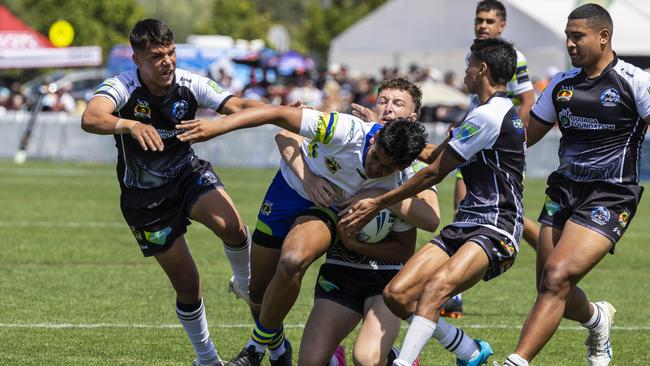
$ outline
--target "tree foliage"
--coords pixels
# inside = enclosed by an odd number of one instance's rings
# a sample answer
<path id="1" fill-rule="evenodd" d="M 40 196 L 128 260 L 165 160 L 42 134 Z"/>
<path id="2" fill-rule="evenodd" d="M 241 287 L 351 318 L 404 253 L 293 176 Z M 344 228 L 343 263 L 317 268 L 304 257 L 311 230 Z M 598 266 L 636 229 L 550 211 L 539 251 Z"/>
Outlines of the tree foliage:
<path id="1" fill-rule="evenodd" d="M 213 0 L 211 12 L 212 16 L 209 21 L 199 24 L 196 29 L 199 33 L 208 34 L 228 35 L 236 39 L 266 39 L 267 34 L 269 29 L 273 24 L 271 13 L 263 10 L 260 7 L 258 1 L 254 0 Z"/>

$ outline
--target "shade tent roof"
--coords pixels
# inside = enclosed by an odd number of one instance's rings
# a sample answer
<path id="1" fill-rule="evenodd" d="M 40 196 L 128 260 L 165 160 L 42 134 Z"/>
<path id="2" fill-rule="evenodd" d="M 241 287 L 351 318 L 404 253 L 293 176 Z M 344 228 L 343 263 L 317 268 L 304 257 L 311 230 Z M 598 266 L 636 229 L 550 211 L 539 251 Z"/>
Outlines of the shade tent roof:
<path id="1" fill-rule="evenodd" d="M 20 68 L 59 67 L 98 66 L 102 61 L 101 48 L 96 46 L 86 47 L 75 47 L 55 48 L 46 37 L 29 27 L 16 17 L 5 6 L 0 6 L 0 69 Z"/>
<path id="2" fill-rule="evenodd" d="M 612 0 L 607 9 L 614 21 L 614 28 L 612 41 L 614 50 L 621 55 L 638 56 L 650 56 L 650 43 L 647 39 L 647 31 L 650 27 L 650 1 L 626 0 Z M 575 1 L 557 0 L 528 0 L 524 1 L 506 0 L 508 9 L 516 9 L 531 17 L 557 35 L 563 42 L 565 37 L 564 32 L 568 15 L 576 6 Z"/>
<path id="3" fill-rule="evenodd" d="M 329 63 L 346 64 L 349 69 L 376 75 L 382 67 L 398 67 L 403 71 L 412 63 L 436 68 L 444 72 L 450 70 L 462 75 L 465 67 L 465 57 L 474 38 L 473 25 L 477 0 L 391 0 L 380 7 L 349 28 L 333 40 L 330 48 Z M 563 69 L 570 65 L 566 54 L 564 30 L 568 15 L 576 5 L 575 0 L 504 0 L 508 12 L 507 25 L 503 37 L 515 43 L 516 47 L 527 56 L 531 72 L 535 75 L 545 77 L 549 67 Z M 645 41 L 645 30 L 650 29 L 650 1 L 612 0 L 608 8 L 614 20 L 613 46 L 620 55 L 650 56 L 650 42 Z"/>
<path id="4" fill-rule="evenodd" d="M 15 16 L 4 6 L 0 6 L 0 49 L 18 49 L 33 48 L 54 47 L 50 41 L 45 37 L 25 24 Z"/>

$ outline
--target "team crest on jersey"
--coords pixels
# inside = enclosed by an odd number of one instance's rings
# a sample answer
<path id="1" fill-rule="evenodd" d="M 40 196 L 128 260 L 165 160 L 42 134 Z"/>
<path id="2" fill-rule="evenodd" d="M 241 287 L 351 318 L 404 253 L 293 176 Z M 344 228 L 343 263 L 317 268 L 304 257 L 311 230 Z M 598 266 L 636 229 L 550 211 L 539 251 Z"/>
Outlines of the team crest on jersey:
<path id="1" fill-rule="evenodd" d="M 269 200 L 264 200 L 264 201 L 260 209 L 260 213 L 265 216 L 269 216 L 271 214 L 272 210 L 273 202 L 267 201 Z"/>
<path id="2" fill-rule="evenodd" d="M 217 184 L 219 180 L 218 179 L 216 175 L 210 171 L 206 171 L 199 177 L 197 181 L 197 185 L 201 186 L 205 186 L 213 184 Z"/>
<path id="3" fill-rule="evenodd" d="M 499 243 L 502 248 L 511 256 L 515 253 L 515 248 L 513 244 L 509 241 L 503 241 L 503 240 Z"/>
<path id="4" fill-rule="evenodd" d="M 516 117 L 512 119 L 513 126 L 518 129 L 523 129 L 523 123 L 521 119 L 522 118 Z"/>
<path id="5" fill-rule="evenodd" d="M 602 206 L 598 206 L 591 210 L 591 220 L 596 223 L 601 225 L 605 225 L 609 222 L 610 218 L 610 213 L 608 209 Z"/>
<path id="6" fill-rule="evenodd" d="M 612 88 L 608 88 L 601 93 L 600 97 L 600 101 L 603 106 L 609 107 L 616 106 L 620 101 L 620 95 L 618 91 L 616 89 Z"/>
<path id="7" fill-rule="evenodd" d="M 142 233 L 141 231 L 136 229 L 135 227 L 131 226 L 130 227 L 132 233 L 137 241 L 142 241 L 143 237 L 142 238 Z"/>
<path id="8" fill-rule="evenodd" d="M 564 88 L 560 90 L 559 91 L 556 96 L 556 101 L 569 102 L 573 95 L 573 90 L 565 88 Z"/>
<path id="9" fill-rule="evenodd" d="M 619 215 L 618 220 L 619 223 L 622 228 L 625 228 L 629 222 L 630 217 L 628 212 L 626 211 L 624 211 Z"/>
<path id="10" fill-rule="evenodd" d="M 145 101 L 138 99 L 136 105 L 134 109 L 134 116 L 138 118 L 151 118 L 151 109 L 148 101 Z"/>
<path id="11" fill-rule="evenodd" d="M 331 172 L 329 173 L 335 174 L 338 170 L 342 169 L 340 164 L 334 157 L 327 156 L 324 158 L 327 169 Z"/>
<path id="12" fill-rule="evenodd" d="M 188 102 L 184 100 L 179 100 L 172 105 L 172 111 L 171 109 L 172 114 L 175 118 L 179 120 L 187 113 L 189 106 Z"/>

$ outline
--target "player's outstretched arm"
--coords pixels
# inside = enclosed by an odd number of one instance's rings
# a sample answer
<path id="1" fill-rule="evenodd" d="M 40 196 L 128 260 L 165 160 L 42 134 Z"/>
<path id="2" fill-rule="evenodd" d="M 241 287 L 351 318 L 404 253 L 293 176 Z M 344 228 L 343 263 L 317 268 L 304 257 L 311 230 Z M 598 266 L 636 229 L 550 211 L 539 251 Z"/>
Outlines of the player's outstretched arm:
<path id="1" fill-rule="evenodd" d="M 112 114 L 115 108 L 115 104 L 110 99 L 100 96 L 96 96 L 91 99 L 88 104 L 82 115 L 81 126 L 83 130 L 90 133 L 106 135 L 109 134 L 129 134 L 138 141 L 143 150 L 162 151 L 164 146 L 163 142 L 155 128 L 137 121 L 120 118 Z"/>
<path id="2" fill-rule="evenodd" d="M 342 243 L 348 250 L 379 260 L 391 262 L 405 262 L 414 254 L 417 235 L 417 230 L 413 228 L 403 232 L 399 232 L 391 231 L 386 238 L 376 243 L 370 244 L 360 242 L 355 239 L 356 233 L 345 232 L 343 228 L 338 225 L 337 228 L 338 236 Z"/>
<path id="3" fill-rule="evenodd" d="M 526 130 L 526 142 L 528 147 L 530 147 L 537 143 L 540 140 L 552 129 L 553 125 L 547 123 L 543 123 L 539 121 L 532 115 L 530 115 L 527 129 Z"/>
<path id="4" fill-rule="evenodd" d="M 184 121 L 180 124 L 176 125 L 176 128 L 187 130 L 176 137 L 182 141 L 191 141 L 195 142 L 204 141 L 235 130 L 254 127 L 266 124 L 273 124 L 297 134 L 300 130 L 302 113 L 302 109 L 284 106 L 267 106 L 263 106 L 246 109 L 232 114 L 217 120 L 207 120 L 199 119 Z"/>
<path id="5" fill-rule="evenodd" d="M 458 156 L 447 148 L 447 142 L 445 142 L 438 147 L 442 149 L 432 164 L 422 169 L 402 185 L 390 191 L 379 197 L 362 200 L 340 212 L 343 216 L 340 224 L 345 227 L 350 231 L 359 229 L 364 225 L 382 209 L 413 196 L 438 183 L 450 172 L 454 170 L 456 166 L 462 163 Z"/>
<path id="6" fill-rule="evenodd" d="M 229 98 L 226 102 L 221 110 L 222 113 L 227 115 L 241 111 L 245 109 L 253 108 L 258 107 L 265 106 L 266 104 L 258 101 L 236 97 L 232 96 L 234 97 Z"/>
<path id="7" fill-rule="evenodd" d="M 320 206 L 327 207 L 331 206 L 333 202 L 332 198 L 336 193 L 328 182 L 324 179 L 318 176 L 314 175 L 305 163 L 300 146 L 303 136 L 284 130 L 275 135 L 275 139 L 281 156 L 284 161 L 301 181 L 305 190 L 309 195 L 312 201 Z"/>

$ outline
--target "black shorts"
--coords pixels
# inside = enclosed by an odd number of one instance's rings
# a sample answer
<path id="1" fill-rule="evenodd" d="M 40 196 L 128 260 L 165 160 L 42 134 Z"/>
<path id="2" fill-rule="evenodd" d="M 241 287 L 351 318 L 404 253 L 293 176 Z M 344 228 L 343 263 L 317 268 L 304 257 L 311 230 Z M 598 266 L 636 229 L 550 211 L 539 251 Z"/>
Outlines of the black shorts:
<path id="1" fill-rule="evenodd" d="M 382 294 L 383 290 L 386 286 L 398 272 L 398 270 L 376 270 L 355 268 L 336 264 L 325 263 L 320 268 L 315 287 L 314 299 L 327 299 L 337 303 L 363 315 L 364 313 L 364 305 L 367 298 Z"/>
<path id="2" fill-rule="evenodd" d="M 123 188 L 121 195 L 121 208 L 123 215 L 142 251 L 145 256 L 153 256 L 164 252 L 170 248 L 176 239 L 185 233 L 190 222 L 188 217 L 193 206 L 202 194 L 209 191 L 223 186 L 221 181 L 208 162 L 195 158 L 177 178 L 163 186 L 151 189 L 135 189 Z"/>
<path id="3" fill-rule="evenodd" d="M 539 222 L 562 230 L 567 220 L 571 221 L 595 231 L 610 239 L 615 245 L 621 238 L 635 214 L 643 192 L 643 187 L 636 184 L 620 184 L 603 181 L 583 182 L 578 182 L 570 180 L 557 173 L 552 173 L 547 180 L 546 200 L 539 218 Z"/>
<path id="4" fill-rule="evenodd" d="M 489 267 L 483 279 L 487 281 L 502 274 L 513 265 L 517 254 L 516 246 L 507 236 L 487 227 L 480 226 L 462 227 L 449 225 L 441 230 L 440 235 L 431 240 L 431 242 L 441 248 L 450 256 L 456 253 L 462 245 L 469 241 L 475 242 L 481 246 L 489 258 Z"/>

